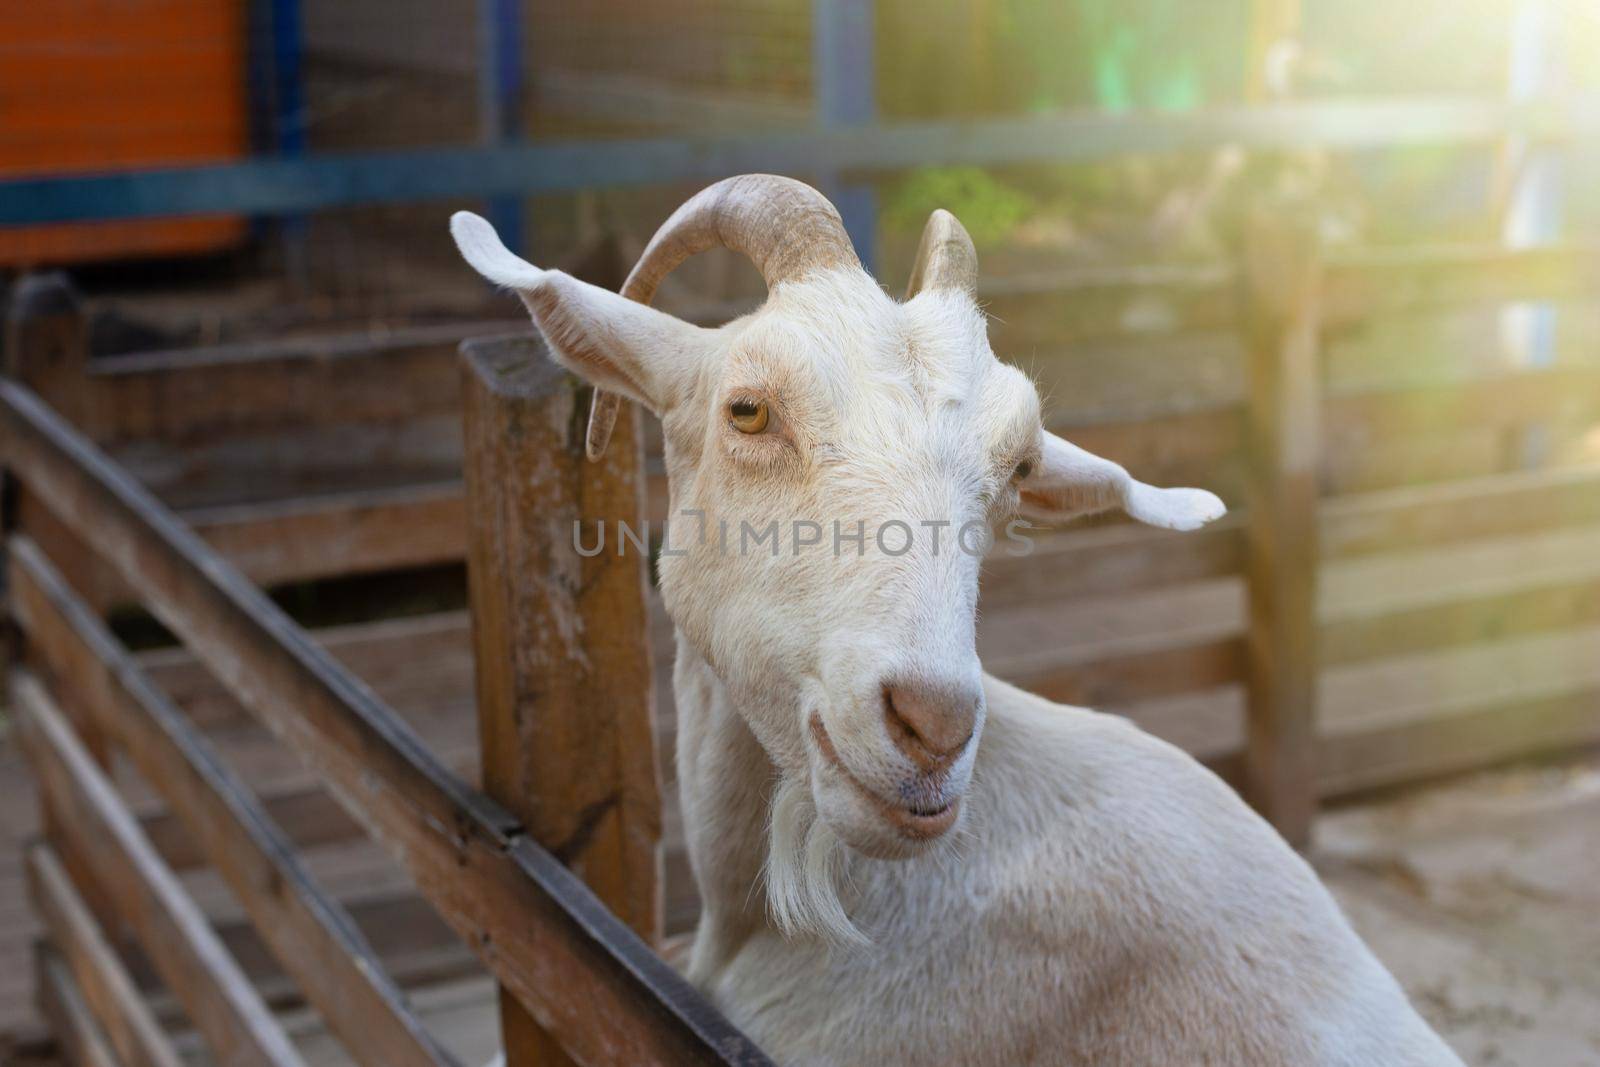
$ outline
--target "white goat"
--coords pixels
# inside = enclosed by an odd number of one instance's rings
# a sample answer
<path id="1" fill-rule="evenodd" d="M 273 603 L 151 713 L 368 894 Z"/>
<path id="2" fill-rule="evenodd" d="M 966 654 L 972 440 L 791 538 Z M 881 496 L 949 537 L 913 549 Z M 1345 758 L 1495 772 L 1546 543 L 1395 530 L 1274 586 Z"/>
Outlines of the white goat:
<path id="1" fill-rule="evenodd" d="M 689 978 L 780 1063 L 827 1065 L 1459 1065 L 1352 930 L 1310 868 L 1222 782 L 1185 754 L 1119 718 L 1041 700 L 982 673 L 974 640 L 980 557 L 956 545 L 961 528 L 999 530 L 1015 512 L 1053 523 L 1114 507 L 1155 526 L 1189 530 L 1223 514 L 1217 497 L 1197 489 L 1155 489 L 1042 429 L 1038 393 L 1025 376 L 993 357 L 975 295 L 976 258 L 965 230 L 945 211 L 930 219 L 906 302 L 896 304 L 862 269 L 830 203 L 792 179 L 748 175 L 718 183 L 690 200 L 661 227 L 619 297 L 511 256 L 482 218 L 458 213 L 451 226 L 463 255 L 484 276 L 520 294 L 558 361 L 597 386 L 642 404 L 662 418 L 673 515 L 696 514 L 709 537 L 680 522 L 660 563 L 661 589 L 677 630 L 678 773 L 689 852 L 704 904 L 688 967 Z M 662 277 L 689 256 L 717 245 L 748 255 L 769 284 L 764 307 L 717 330 L 698 328 L 646 307 Z M 613 402 L 597 395 L 589 446 L 603 449 Z M 777 519 L 782 541 L 750 543 Z"/>

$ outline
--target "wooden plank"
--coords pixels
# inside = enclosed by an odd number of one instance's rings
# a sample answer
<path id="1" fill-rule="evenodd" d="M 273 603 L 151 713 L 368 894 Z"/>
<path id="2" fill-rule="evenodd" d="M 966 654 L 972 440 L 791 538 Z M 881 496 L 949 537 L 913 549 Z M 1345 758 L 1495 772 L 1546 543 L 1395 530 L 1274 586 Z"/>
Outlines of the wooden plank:
<path id="1" fill-rule="evenodd" d="M 1532 369 L 1464 382 L 1456 385 L 1384 390 L 1329 396 L 1326 401 L 1325 428 L 1328 449 L 1370 446 L 1375 441 L 1463 428 L 1516 427 L 1533 420 L 1565 421 L 1589 417 L 1600 411 L 1600 368 L 1579 366 Z"/>
<path id="2" fill-rule="evenodd" d="M 103 894 L 124 923 L 136 931 L 141 946 L 168 985 L 184 1003 L 192 1021 L 221 1060 L 241 1064 L 298 1065 L 302 1062 L 285 1034 L 216 937 L 205 918 L 141 833 L 111 784 L 73 733 L 70 725 L 36 678 L 22 670 L 14 675 L 11 688 L 12 705 L 18 714 L 19 735 L 54 817 L 49 825 L 63 837 L 61 844 L 90 869 L 98 886 L 118 886 L 117 892 Z"/>
<path id="3" fill-rule="evenodd" d="M 1368 453 L 1380 454 L 1421 438 L 1518 428 L 1532 421 L 1582 423 L 1600 414 L 1600 370 L 1583 365 L 1518 371 L 1450 383 L 1343 392 L 1327 395 L 1323 403 L 1324 447 L 1346 467 Z M 1243 434 L 1242 408 L 1235 404 L 1215 398 L 1184 408 L 1169 401 L 1142 412 L 1122 411 L 1113 416 L 1086 417 L 1069 413 L 1047 415 L 1048 427 L 1084 447 L 1109 456 L 1148 479 L 1169 481 L 1230 479 L 1227 463 L 1240 454 Z M 1440 471 L 1450 469 L 1441 459 Z"/>
<path id="4" fill-rule="evenodd" d="M 249 583 L 128 476 L 20 385 L 0 381 L 0 448 L 8 465 L 120 571 L 162 621 L 185 641 L 258 717 L 294 748 L 343 803 L 413 876 L 420 888 L 495 973 L 580 1062 L 679 1063 L 706 1062 L 765 1063 L 766 1058 L 603 906 L 573 874 L 524 835 L 516 818 L 448 773 L 398 718 Z"/>
<path id="5" fill-rule="evenodd" d="M 1564 580 L 1491 591 L 1477 589 L 1445 597 L 1434 603 L 1397 609 L 1383 606 L 1325 622 L 1320 633 L 1320 663 L 1326 667 L 1570 627 L 1600 621 L 1600 574 L 1590 573 Z"/>
<path id="6" fill-rule="evenodd" d="M 484 975 L 477 958 L 418 894 L 391 890 L 345 898 L 344 905 L 378 951 L 387 971 L 401 987 L 414 992 L 422 987 Z M 278 1013 L 303 1009 L 307 1005 L 301 988 L 285 973 L 246 916 L 226 914 L 212 921 L 218 937 L 234 958 L 266 1004 Z M 135 977 L 148 984 L 145 993 L 155 1017 L 168 1028 L 186 1028 L 182 1006 L 148 980 L 152 977 L 135 971 Z"/>
<path id="7" fill-rule="evenodd" d="M 1019 278 L 999 279 L 981 283 L 979 296 L 990 319 L 997 350 L 1022 356 L 1036 348 L 1083 344 L 1119 336 L 1167 334 L 1232 328 L 1236 323 L 1233 271 L 1225 263 L 1198 266 L 1178 265 L 1079 268 L 1065 271 L 1035 272 Z"/>
<path id="8" fill-rule="evenodd" d="M 14 529 L 25 529 L 65 574 L 79 594 L 98 610 L 103 612 L 128 599 L 127 591 L 114 569 L 108 565 L 79 537 L 48 509 L 35 493 L 29 492 L 25 486 L 17 486 L 14 495 Z"/>
<path id="9" fill-rule="evenodd" d="M 257 584 L 265 585 L 431 565 L 463 559 L 465 548 L 465 513 L 463 489 L 459 482 L 380 489 L 184 511 L 183 520 Z"/>
<path id="10" fill-rule="evenodd" d="M 105 1036 L 99 1029 L 89 1008 L 66 966 L 48 947 L 41 946 L 35 957 L 36 977 L 36 993 L 41 1011 L 61 1045 L 65 1061 L 73 1067 L 122 1067 Z"/>
<path id="11" fill-rule="evenodd" d="M 462 370 L 469 510 L 469 572 L 484 788 L 522 818 L 532 837 L 575 871 L 638 935 L 653 943 L 661 938 L 660 787 L 656 773 L 645 599 L 648 577 L 645 554 L 581 556 L 572 546 L 576 526 L 635 521 L 643 506 L 643 461 L 637 411 L 632 405 L 619 421 L 603 461 L 585 460 L 587 396 L 531 342 L 476 341 L 464 346 Z M 508 1067 L 569 1062 L 513 1001 L 502 998 L 502 1027 Z"/>
<path id="12" fill-rule="evenodd" d="M 1529 471 L 1326 499 L 1321 504 L 1321 535 L 1324 558 L 1339 558 L 1509 534 L 1528 533 L 1558 525 L 1577 524 L 1600 519 L 1600 467 L 1588 466 Z"/>
<path id="13" fill-rule="evenodd" d="M 25 862 L 31 899 L 50 936 L 53 948 L 67 967 L 86 1007 L 119 1060 L 129 1067 L 179 1067 L 181 1060 L 107 938 L 51 848 L 42 842 L 27 847 Z"/>
<path id="14" fill-rule="evenodd" d="M 16 610 L 29 640 L 42 650 L 52 672 L 105 735 L 118 741 L 147 781 L 160 791 L 242 904 L 267 943 L 357 1062 L 373 1066 L 452 1063 L 411 1013 L 400 990 L 385 973 L 379 959 L 344 909 L 320 890 L 286 838 L 242 780 L 225 765 L 170 701 L 151 685 L 123 647 L 73 593 L 35 545 L 19 535 L 10 542 L 10 576 Z"/>
<path id="15" fill-rule="evenodd" d="M 1245 441 L 1245 409 L 1236 404 L 1179 411 L 1154 412 L 1134 418 L 1086 422 L 1046 418 L 1048 428 L 1088 450 L 1115 460 L 1145 480 L 1158 484 L 1205 484 L 1226 497 L 1239 483 L 1228 469 L 1229 462 L 1239 460 Z"/>
<path id="16" fill-rule="evenodd" d="M 1504 427 L 1491 426 L 1453 426 L 1374 441 L 1353 437 L 1336 444 L 1325 443 L 1322 471 L 1323 488 L 1328 495 L 1350 495 L 1492 476 L 1519 468 L 1523 463 L 1512 447 L 1512 434 Z"/>
<path id="17" fill-rule="evenodd" d="M 1587 298 L 1600 288 L 1600 248 L 1581 244 L 1512 250 L 1495 244 L 1466 246 L 1433 246 L 1345 251 L 1327 260 L 1324 284 L 1324 320 L 1331 328 L 1381 316 L 1434 311 L 1462 305 Z"/>
<path id="18" fill-rule="evenodd" d="M 442 703 L 452 696 L 471 699 L 470 616 L 463 610 L 379 619 L 309 631 L 313 640 L 356 676 L 373 682 L 380 693 L 402 690 L 410 701 L 426 700 L 436 692 Z M 248 714 L 194 654 L 181 645 L 137 653 L 135 658 L 154 684 L 176 702 L 194 722 L 208 726 L 234 721 Z"/>
<path id="19" fill-rule="evenodd" d="M 1292 844 L 1308 843 L 1316 800 L 1312 774 L 1315 744 L 1317 524 L 1320 408 L 1318 351 L 1320 267 L 1314 213 L 1281 208 L 1253 216 L 1247 229 L 1245 282 L 1250 404 L 1247 591 L 1249 603 L 1248 722 L 1245 768 L 1248 797 Z"/>
<path id="20" fill-rule="evenodd" d="M 389 890 L 345 898 L 343 905 L 358 927 L 362 930 L 396 985 L 412 991 L 420 986 L 483 973 L 477 959 L 422 897 L 411 891 Z M 299 984 L 285 972 L 247 917 L 225 916 L 214 922 L 219 937 L 241 965 L 266 1002 L 278 1011 L 306 1003 Z"/>
<path id="21" fill-rule="evenodd" d="M 299 851 L 364 837 L 362 829 L 327 791 L 318 786 L 304 786 L 262 796 L 261 801 L 269 820 L 280 828 Z M 167 864 L 177 872 L 204 866 L 208 861 L 202 846 L 188 828 L 187 821 L 169 808 L 140 816 L 141 828 Z"/>
<path id="22" fill-rule="evenodd" d="M 1121 421 L 1240 406 L 1244 391 L 1244 349 L 1237 329 L 1213 333 L 1186 333 L 1154 338 L 1140 336 L 1079 343 L 1047 342 L 1037 345 L 1017 345 L 1003 335 L 1010 333 L 1010 327 L 995 330 L 997 350 L 1031 379 L 1047 404 L 1051 424 L 1088 423 L 1110 419 Z M 1223 305 L 1232 309 L 1238 302 L 1230 299 Z"/>
<path id="23" fill-rule="evenodd" d="M 1316 771 L 1319 790 L 1327 797 L 1344 797 L 1377 788 L 1418 782 L 1429 778 L 1473 770 L 1512 760 L 1558 753 L 1600 744 L 1600 691 L 1589 689 L 1508 703 L 1498 703 L 1469 709 L 1442 707 L 1425 716 L 1411 717 L 1404 721 L 1350 731 L 1329 731 L 1319 739 Z"/>
<path id="24" fill-rule="evenodd" d="M 1484 768 L 1517 760 L 1566 753 L 1600 744 L 1599 691 L 1590 688 L 1553 695 L 1493 701 L 1470 707 L 1446 704 L 1411 712 L 1403 720 L 1374 724 L 1369 720 L 1353 727 L 1324 729 L 1317 738 L 1314 787 L 1322 801 L 1346 800 L 1366 792 Z M 1231 785 L 1241 789 L 1245 784 L 1245 752 L 1231 746 L 1198 751 L 1197 758 Z M 1204 710 L 1221 709 L 1232 699 L 1225 690 L 1201 697 Z M 1138 722 L 1138 711 L 1129 711 Z"/>
<path id="25" fill-rule="evenodd" d="M 420 326 L 392 332 L 365 331 L 145 354 L 131 354 L 92 363 L 84 385 L 100 417 L 96 438 L 104 442 L 151 441 L 192 445 L 224 437 L 293 427 L 401 421 L 431 414 L 454 413 L 460 403 L 454 351 L 462 339 L 488 332 L 501 333 L 527 325 L 498 322 Z"/>
<path id="26" fill-rule="evenodd" d="M 1242 517 L 1230 516 L 1197 532 L 1178 533 L 1127 523 L 1059 532 L 1035 531 L 1032 552 L 1015 556 L 1003 541 L 985 561 L 980 591 L 986 604 L 1013 605 L 1134 591 L 1222 577 L 1243 572 L 1245 549 Z"/>
<path id="27" fill-rule="evenodd" d="M 1237 683 L 1245 676 L 1246 644 L 1239 636 L 1175 635 L 1161 634 L 1155 638 L 1107 642 L 1066 650 L 1050 650 L 1027 657 L 1033 665 L 1015 660 L 986 665 L 992 672 L 1031 692 L 1060 703 L 1112 710 L 1132 703 Z"/>
<path id="28" fill-rule="evenodd" d="M 146 438 L 107 446 L 116 461 L 173 508 L 190 509 L 276 501 L 289 498 L 448 482 L 460 478 L 461 450 L 459 409 L 379 423 L 337 423 L 234 433 L 209 442 L 176 444 Z"/>

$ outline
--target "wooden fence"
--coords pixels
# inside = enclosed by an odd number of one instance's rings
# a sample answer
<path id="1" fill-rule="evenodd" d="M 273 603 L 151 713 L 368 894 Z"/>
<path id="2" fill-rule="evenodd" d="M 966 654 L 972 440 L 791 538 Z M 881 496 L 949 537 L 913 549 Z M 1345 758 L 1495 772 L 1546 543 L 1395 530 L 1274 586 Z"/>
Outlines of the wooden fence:
<path id="1" fill-rule="evenodd" d="M 554 1057 L 534 1021 L 580 1062 L 750 1062 L 758 1058 L 649 948 L 695 915 L 667 762 L 652 764 L 649 700 L 656 699 L 655 747 L 671 751 L 670 693 L 643 650 L 671 639 L 634 561 L 561 562 L 545 528 L 519 518 L 627 514 L 642 493 L 650 515 L 664 515 L 657 443 L 641 425 L 605 469 L 582 476 L 574 452 L 536 485 L 529 457 L 562 454 L 577 400 L 540 367 L 533 340 L 478 346 L 461 378 L 457 342 L 507 328 L 501 322 L 101 359 L 88 356 L 89 316 L 62 285 L 36 279 L 17 296 L 8 327 L 9 379 L 0 390 L 0 455 L 9 477 L 10 609 L 22 640 L 12 688 L 45 801 L 46 835 L 28 856 L 36 900 L 52 931 L 39 978 L 57 1025 L 133 1064 L 172 1061 L 111 945 L 130 929 L 204 1037 L 247 1062 L 295 1062 L 262 991 L 175 884 L 172 869 L 210 861 L 232 886 L 264 946 L 363 1062 L 442 1062 L 352 906 L 320 891 L 296 860 L 298 849 L 369 833 L 411 873 L 422 895 L 504 986 L 511 1046 Z M 996 350 L 1020 356 L 1055 396 L 1052 427 L 1152 481 L 1217 487 L 1235 513 L 1214 528 L 1183 536 L 1114 523 L 1048 533 L 1029 557 L 996 556 L 985 573 L 980 648 L 990 670 L 1052 697 L 1116 709 L 1185 746 L 1240 786 L 1291 838 L 1304 841 L 1317 800 L 1600 740 L 1594 628 L 1600 625 L 1600 572 L 1582 559 L 1600 517 L 1600 468 L 1586 461 L 1600 420 L 1600 367 L 1579 362 L 1532 368 L 1441 359 L 1425 381 L 1358 350 L 1363 334 L 1413 317 L 1516 300 L 1595 301 L 1600 262 L 1593 250 L 1466 248 L 1324 253 L 1306 228 L 1271 214 L 1253 221 L 1237 265 L 1037 278 L 990 288 Z M 471 608 L 302 631 L 259 588 L 367 573 L 412 574 L 471 558 Z M 328 785 L 258 786 L 209 752 L 207 728 L 254 715 Z M 103 623 L 107 610 L 141 603 L 183 646 L 131 654 Z M 166 799 L 168 812 L 134 818 L 107 779 L 107 753 L 122 750 Z M 571 650 L 550 645 L 552 611 L 595 619 L 585 657 L 613 670 L 560 670 Z M 478 742 L 431 729 L 472 715 L 481 717 L 485 798 L 457 777 L 476 771 Z M 419 720 L 407 700 L 419 696 L 451 714 Z M 1548 455 L 1531 466 L 1523 444 L 1531 433 Z"/>
<path id="2" fill-rule="evenodd" d="M 539 845 L 547 826 L 517 817 L 446 770 L 400 717 L 318 646 L 258 589 L 24 385 L 0 383 L 0 456 L 17 489 L 98 557 L 227 689 L 325 782 L 347 815 L 402 863 L 423 895 L 501 983 L 512 1004 L 579 1063 L 758 1063 L 766 1061 L 562 863 L 564 859 L 615 893 L 615 907 L 634 894 L 653 902 L 655 834 L 648 825 L 628 842 L 652 862 L 609 887 L 601 876 L 605 827 L 558 845 L 562 859 Z M 69 1046 L 107 1050 L 125 1063 L 176 1064 L 176 1053 L 111 946 L 108 930 L 129 933 L 220 1062 L 287 1065 L 303 1062 L 283 1029 L 107 777 L 110 752 L 126 753 L 235 893 L 259 935 L 357 1062 L 375 1065 L 449 1063 L 339 902 L 319 890 L 267 809 L 107 627 L 23 525 L 8 535 L 11 608 L 23 642 L 9 685 L 21 739 L 40 784 L 46 831 L 27 858 L 36 905 L 50 926 L 50 946 L 40 955 L 40 989 Z M 588 729 L 590 708 L 552 704 L 577 730 L 579 741 L 566 750 L 591 778 L 615 784 Z M 512 728 L 514 690 L 498 686 L 498 658 L 479 674 L 488 737 Z M 530 807 L 548 823 L 561 794 L 524 772 L 489 777 Z M 578 401 L 571 386 L 548 373 L 518 399 L 548 425 L 551 405 L 572 413 Z M 648 700 L 615 701 L 610 719 L 645 737 L 643 761 L 649 767 Z M 635 793 L 651 812 L 660 803 L 652 771 Z M 522 742 L 509 754 L 490 747 L 504 765 L 542 748 Z M 524 530 L 511 515 L 484 538 Z M 642 626 L 642 584 L 634 573 L 634 616 Z M 566 449 L 576 484 L 582 449 Z M 613 664 L 598 646 L 593 665 L 602 672 Z M 653 909 L 634 922 L 653 935 Z"/>

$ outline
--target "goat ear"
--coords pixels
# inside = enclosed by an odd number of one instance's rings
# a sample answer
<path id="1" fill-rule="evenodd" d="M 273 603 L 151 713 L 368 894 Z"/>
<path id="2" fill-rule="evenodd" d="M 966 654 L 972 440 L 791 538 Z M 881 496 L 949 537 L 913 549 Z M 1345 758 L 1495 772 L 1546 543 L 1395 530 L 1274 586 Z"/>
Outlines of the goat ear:
<path id="1" fill-rule="evenodd" d="M 659 413 L 685 395 L 708 343 L 708 332 L 637 302 L 576 279 L 560 271 L 540 269 L 508 251 L 488 221 L 467 211 L 454 214 L 450 229 L 464 259 L 489 281 L 514 291 L 522 299 L 557 361 L 599 389 L 618 393 Z"/>
<path id="2" fill-rule="evenodd" d="M 1226 509 L 1220 499 L 1208 491 L 1192 488 L 1159 488 L 1134 480 L 1123 467 L 1086 451 L 1049 432 L 1041 433 L 1041 458 L 1020 484 L 1021 510 L 1026 517 L 1053 524 L 1081 516 L 1120 507 L 1129 516 L 1150 525 L 1177 530 L 1193 530 L 1224 515 Z"/>

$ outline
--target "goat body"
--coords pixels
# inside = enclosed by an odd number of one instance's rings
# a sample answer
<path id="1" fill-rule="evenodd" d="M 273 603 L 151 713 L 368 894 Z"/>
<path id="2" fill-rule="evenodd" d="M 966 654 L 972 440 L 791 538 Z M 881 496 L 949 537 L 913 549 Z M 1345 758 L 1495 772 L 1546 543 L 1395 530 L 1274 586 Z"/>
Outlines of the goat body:
<path id="1" fill-rule="evenodd" d="M 844 907 L 872 943 L 847 947 L 817 936 L 788 936 L 772 921 L 762 882 L 773 768 L 714 675 L 694 651 L 680 644 L 675 675 L 679 732 L 678 771 L 690 857 L 705 900 L 690 962 L 690 978 L 780 1063 L 791 1065 L 1173 1065 L 1350 1067 L 1447 1065 L 1460 1062 L 1415 1012 L 1394 980 L 1356 935 L 1308 865 L 1224 783 L 1186 754 L 1115 716 L 1053 704 L 988 676 L 985 681 L 989 715 L 972 780 L 968 818 L 957 837 L 914 859 L 882 861 L 848 853 L 837 876 Z"/>

